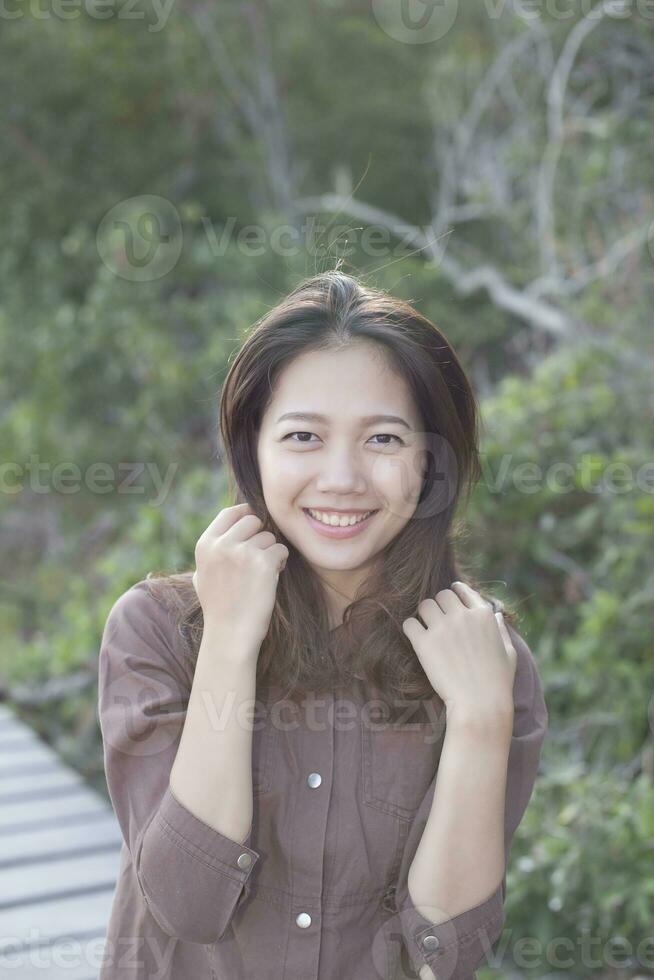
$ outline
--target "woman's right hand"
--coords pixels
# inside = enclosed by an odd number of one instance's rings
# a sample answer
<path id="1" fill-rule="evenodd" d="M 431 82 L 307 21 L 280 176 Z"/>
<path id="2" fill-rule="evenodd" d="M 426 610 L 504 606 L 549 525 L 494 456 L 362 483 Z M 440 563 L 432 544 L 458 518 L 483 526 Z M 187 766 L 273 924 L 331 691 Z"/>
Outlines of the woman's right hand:
<path id="1" fill-rule="evenodd" d="M 209 624 L 231 629 L 260 646 L 268 630 L 274 606 L 279 575 L 285 566 L 289 552 L 285 545 L 278 543 L 271 532 L 259 530 L 263 523 L 246 502 L 222 509 L 201 535 L 196 544 L 195 551 L 196 570 L 193 576 L 193 583 L 202 608 L 205 627 Z"/>

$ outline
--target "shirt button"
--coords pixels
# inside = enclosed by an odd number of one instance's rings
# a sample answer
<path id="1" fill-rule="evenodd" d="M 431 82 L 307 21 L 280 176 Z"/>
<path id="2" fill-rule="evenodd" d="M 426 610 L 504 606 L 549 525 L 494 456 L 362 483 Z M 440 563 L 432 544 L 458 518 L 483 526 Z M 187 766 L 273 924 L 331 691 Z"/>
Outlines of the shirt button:
<path id="1" fill-rule="evenodd" d="M 423 938 L 422 943 L 423 948 L 432 951 L 438 949 L 440 946 L 440 941 L 437 936 L 433 935 L 428 935 Z"/>
<path id="2" fill-rule="evenodd" d="M 252 863 L 252 857 L 249 853 L 245 852 L 238 857 L 237 862 L 239 868 L 243 869 L 247 869 Z"/>
<path id="3" fill-rule="evenodd" d="M 320 774 L 316 772 L 312 772 L 308 777 L 307 781 L 310 788 L 316 788 L 320 786 L 322 781 Z"/>
<path id="4" fill-rule="evenodd" d="M 297 925 L 301 928 L 308 928 L 311 924 L 312 920 L 310 915 L 306 912 L 302 912 L 296 917 L 296 921 Z"/>

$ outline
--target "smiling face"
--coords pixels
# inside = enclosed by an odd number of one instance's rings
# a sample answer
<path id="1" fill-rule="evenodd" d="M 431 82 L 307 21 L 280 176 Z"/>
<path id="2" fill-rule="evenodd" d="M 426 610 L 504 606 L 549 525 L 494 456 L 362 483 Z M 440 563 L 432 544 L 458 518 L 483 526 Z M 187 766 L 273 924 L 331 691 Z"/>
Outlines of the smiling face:
<path id="1" fill-rule="evenodd" d="M 288 541 L 297 548 L 327 586 L 327 599 L 336 620 L 368 573 L 374 559 L 405 526 L 415 510 L 422 487 L 425 443 L 422 421 L 407 383 L 384 361 L 383 352 L 374 344 L 361 341 L 337 351 L 315 351 L 298 356 L 280 373 L 271 402 L 262 419 L 257 448 L 264 500 L 271 516 Z M 333 527 L 335 510 L 360 518 L 368 511 L 376 512 L 354 527 Z M 308 508 L 324 520 L 330 521 L 329 527 L 308 513 Z M 396 416 L 395 420 L 369 420 L 374 416 Z M 280 418 L 289 413 L 299 413 L 306 417 Z"/>

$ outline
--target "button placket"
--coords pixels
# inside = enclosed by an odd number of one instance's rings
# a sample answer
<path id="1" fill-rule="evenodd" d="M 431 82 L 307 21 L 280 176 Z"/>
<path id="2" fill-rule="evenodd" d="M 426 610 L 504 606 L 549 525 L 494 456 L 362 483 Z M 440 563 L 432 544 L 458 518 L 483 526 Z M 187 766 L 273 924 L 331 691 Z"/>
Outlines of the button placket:
<path id="1" fill-rule="evenodd" d="M 332 698 L 327 694 L 324 707 L 319 703 L 312 707 L 311 725 L 302 718 L 304 739 L 297 747 L 296 763 L 293 774 L 299 794 L 305 794 L 303 805 L 293 808 L 294 825 L 293 830 L 300 849 L 311 839 L 313 846 L 298 855 L 298 860 L 294 863 L 291 884 L 292 894 L 307 896 L 305 908 L 302 897 L 290 906 L 290 927 L 295 937 L 288 942 L 285 964 L 286 975 L 317 977 L 322 939 L 322 903 L 317 897 L 324 891 L 324 844 L 327 821 L 333 760 L 333 736 L 328 727 Z"/>

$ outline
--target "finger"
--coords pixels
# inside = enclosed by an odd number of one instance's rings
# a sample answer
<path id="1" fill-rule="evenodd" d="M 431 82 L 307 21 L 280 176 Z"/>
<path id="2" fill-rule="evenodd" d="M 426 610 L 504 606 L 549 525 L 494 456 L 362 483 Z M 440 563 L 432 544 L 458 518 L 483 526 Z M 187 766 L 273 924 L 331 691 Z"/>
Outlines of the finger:
<path id="1" fill-rule="evenodd" d="M 417 641 L 426 631 L 418 619 L 414 617 L 411 617 L 403 621 L 402 625 L 402 629 L 404 633 L 411 642 Z"/>
<path id="2" fill-rule="evenodd" d="M 276 568 L 279 574 L 284 570 L 289 556 L 289 552 L 287 547 L 281 543 L 275 543 L 269 548 L 265 549 L 266 552 L 275 563 Z"/>
<path id="3" fill-rule="evenodd" d="M 454 589 L 446 589 L 438 592 L 433 600 L 425 600 L 427 613 L 431 612 L 433 617 L 434 613 L 447 614 L 461 609 L 463 604 L 461 598 Z M 421 607 L 422 602 L 418 608 L 422 615 Z"/>
<path id="4" fill-rule="evenodd" d="M 245 515 L 252 512 L 250 506 L 247 502 L 224 508 L 218 513 L 207 527 L 203 533 L 209 537 L 216 535 L 221 535 L 235 524 Z"/>
<path id="5" fill-rule="evenodd" d="M 263 522 L 259 516 L 250 511 L 240 515 L 238 519 L 230 525 L 229 529 L 223 533 L 222 538 L 227 542 L 236 544 L 244 542 L 248 540 L 262 532 Z M 269 544 L 264 543 L 263 548 L 269 546 Z"/>
<path id="6" fill-rule="evenodd" d="M 452 590 L 455 591 L 463 603 L 470 608 L 483 607 L 488 605 L 487 601 L 482 598 L 475 590 L 465 583 L 458 581 L 452 582 Z"/>
<path id="7" fill-rule="evenodd" d="M 252 544 L 262 550 L 267 550 L 276 544 L 277 540 L 272 531 L 260 531 L 254 535 L 251 539 Z"/>
<path id="8" fill-rule="evenodd" d="M 442 592 L 437 594 L 437 598 L 425 598 L 419 603 L 414 617 L 422 627 L 427 628 L 434 626 L 441 620 L 445 613 L 445 607 L 441 599 L 441 603 L 439 606 L 438 597 L 445 594 Z M 451 602 L 458 602 L 450 592 Z"/>
<path id="9" fill-rule="evenodd" d="M 507 649 L 513 649 L 513 644 L 502 613 L 497 611 L 494 615 L 498 624 L 499 629 Z"/>

